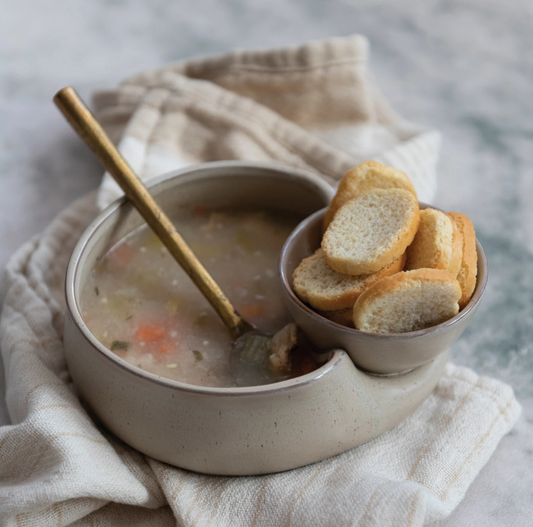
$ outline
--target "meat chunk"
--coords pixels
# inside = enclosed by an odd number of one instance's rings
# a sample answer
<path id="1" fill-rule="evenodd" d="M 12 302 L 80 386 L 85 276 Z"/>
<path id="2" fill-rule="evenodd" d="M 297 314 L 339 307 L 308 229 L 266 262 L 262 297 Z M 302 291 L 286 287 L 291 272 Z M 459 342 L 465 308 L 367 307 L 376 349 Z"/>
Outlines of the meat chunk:
<path id="1" fill-rule="evenodd" d="M 291 370 L 291 360 L 290 351 L 297 345 L 298 337 L 298 328 L 295 323 L 290 323 L 273 336 L 271 344 L 271 353 L 269 357 L 269 366 L 273 374 L 280 376 L 289 374 Z"/>

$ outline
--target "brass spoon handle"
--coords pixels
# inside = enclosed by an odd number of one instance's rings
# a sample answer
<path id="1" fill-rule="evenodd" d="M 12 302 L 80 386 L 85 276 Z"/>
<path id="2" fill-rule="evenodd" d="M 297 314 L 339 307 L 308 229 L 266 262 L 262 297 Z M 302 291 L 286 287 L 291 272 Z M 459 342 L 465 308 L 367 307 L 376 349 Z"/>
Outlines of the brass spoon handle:
<path id="1" fill-rule="evenodd" d="M 197 258 L 166 215 L 154 200 L 145 186 L 120 154 L 103 129 L 72 87 L 64 87 L 54 97 L 54 102 L 81 138 L 94 153 L 105 168 L 113 177 L 123 190 L 128 198 L 161 240 L 174 258 L 186 272 L 219 315 L 235 339 L 252 328 L 239 315 L 223 292 Z"/>

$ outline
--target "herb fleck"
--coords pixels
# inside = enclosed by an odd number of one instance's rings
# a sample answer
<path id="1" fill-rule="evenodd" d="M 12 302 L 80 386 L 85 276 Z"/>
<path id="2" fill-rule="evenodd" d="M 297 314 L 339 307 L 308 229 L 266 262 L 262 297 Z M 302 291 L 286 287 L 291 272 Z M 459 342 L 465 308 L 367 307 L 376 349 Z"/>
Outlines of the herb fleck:
<path id="1" fill-rule="evenodd" d="M 118 351 L 120 350 L 127 351 L 129 347 L 129 343 L 124 341 L 116 340 L 112 342 L 111 349 L 113 351 Z"/>
<path id="2" fill-rule="evenodd" d="M 197 327 L 204 327 L 208 324 L 209 320 L 209 315 L 206 313 L 201 313 L 196 319 L 194 322 L 194 326 Z"/>
<path id="3" fill-rule="evenodd" d="M 203 356 L 201 352 L 197 350 L 193 350 L 193 353 L 195 357 L 196 361 L 201 361 L 203 360 Z"/>
<path id="4" fill-rule="evenodd" d="M 95 286 L 94 290 L 97 297 L 98 295 L 99 297 L 99 291 L 98 287 Z"/>

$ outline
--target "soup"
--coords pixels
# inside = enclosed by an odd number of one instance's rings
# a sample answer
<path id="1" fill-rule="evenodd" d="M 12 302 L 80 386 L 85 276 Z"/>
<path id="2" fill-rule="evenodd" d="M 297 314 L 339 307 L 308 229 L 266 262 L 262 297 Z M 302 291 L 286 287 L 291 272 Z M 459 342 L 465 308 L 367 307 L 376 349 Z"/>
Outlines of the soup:
<path id="1" fill-rule="evenodd" d="M 267 384 L 312 371 L 318 366 L 305 343 L 300 343 L 291 355 L 292 365 L 289 376 L 276 374 L 268 366 L 269 346 L 258 336 L 252 351 L 233 346 L 230 334 L 218 316 L 152 231 L 145 226 L 133 232 L 112 248 L 98 263 L 86 281 L 80 296 L 82 316 L 89 329 L 102 344 L 128 362 L 148 372 L 189 384 L 220 387 L 231 387 Z M 264 333 L 273 334 L 291 322 L 283 304 L 277 268 L 280 251 L 285 240 L 302 218 L 298 215 L 279 210 L 208 210 L 198 207 L 191 210 L 183 210 L 174 220 L 178 230 L 245 320 Z"/>

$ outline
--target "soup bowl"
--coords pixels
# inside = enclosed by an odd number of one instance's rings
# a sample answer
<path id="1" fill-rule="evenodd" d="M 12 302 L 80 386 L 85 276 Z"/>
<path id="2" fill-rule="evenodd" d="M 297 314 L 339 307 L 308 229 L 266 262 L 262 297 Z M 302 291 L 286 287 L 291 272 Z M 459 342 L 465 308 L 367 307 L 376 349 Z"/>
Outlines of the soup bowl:
<path id="1" fill-rule="evenodd" d="M 422 330 L 405 333 L 376 334 L 364 332 L 338 324 L 320 315 L 301 301 L 293 291 L 292 275 L 301 260 L 313 254 L 320 246 L 322 235 L 322 224 L 325 209 L 315 213 L 300 223 L 287 240 L 282 250 L 280 269 L 285 303 L 293 319 L 316 347 L 326 350 L 340 348 L 348 353 L 356 366 L 368 372 L 379 374 L 395 374 L 411 370 L 433 360 L 442 353 L 448 350 L 464 331 L 478 308 L 488 280 L 488 266 L 484 250 L 477 239 L 476 246 L 478 258 L 478 271 L 476 287 L 468 304 L 454 317 L 442 323 Z M 429 208 L 427 204 L 419 203 L 420 209 Z"/>
<path id="2" fill-rule="evenodd" d="M 348 355 L 340 349 L 331 349 L 326 362 L 313 372 L 274 384 L 237 388 L 217 388 L 191 385 L 155 375 L 130 364 L 101 344 L 91 332 L 81 316 L 80 293 L 96 263 L 119 241 L 143 224 L 142 218 L 126 199 L 120 199 L 109 206 L 90 224 L 75 247 L 67 268 L 64 343 L 68 368 L 78 393 L 99 420 L 120 439 L 146 455 L 175 466 L 203 473 L 222 475 L 254 475 L 288 470 L 330 457 L 377 437 L 413 413 L 434 388 L 445 367 L 446 353 L 408 373 L 391 377 L 372 376 L 358 370 Z M 210 207 L 253 206 L 295 211 L 307 216 L 323 208 L 335 192 L 315 174 L 274 164 L 235 162 L 216 162 L 192 167 L 162 176 L 149 185 L 150 191 L 165 210 L 190 205 Z"/>

